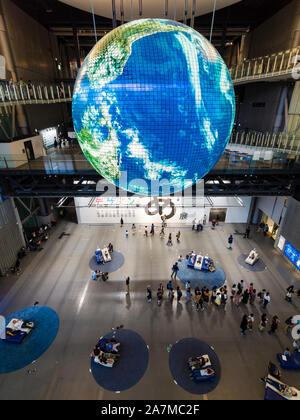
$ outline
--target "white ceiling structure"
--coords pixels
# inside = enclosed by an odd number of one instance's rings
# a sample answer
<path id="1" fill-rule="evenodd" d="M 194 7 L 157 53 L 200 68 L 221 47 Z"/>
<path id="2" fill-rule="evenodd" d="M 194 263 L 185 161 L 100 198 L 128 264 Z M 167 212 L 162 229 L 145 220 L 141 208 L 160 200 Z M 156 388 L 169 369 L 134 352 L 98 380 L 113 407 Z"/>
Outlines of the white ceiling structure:
<path id="1" fill-rule="evenodd" d="M 168 4 L 168 19 L 183 20 L 184 16 L 185 4 L 187 11 L 187 18 L 191 17 L 193 2 L 193 0 L 165 0 L 115 0 L 116 18 L 121 21 L 121 15 L 120 11 L 123 3 L 124 17 L 125 22 L 133 19 L 144 18 L 161 18 L 165 17 L 165 5 Z M 69 5 L 88 12 L 92 12 L 92 6 L 96 15 L 102 16 L 108 18 L 112 18 L 112 0 L 60 0 L 60 1 Z M 214 7 L 214 0 L 196 0 L 195 16 L 200 16 L 212 12 Z M 216 0 L 216 10 L 218 10 L 236 3 L 242 0 Z M 142 16 L 139 15 L 140 5 L 141 3 Z"/>

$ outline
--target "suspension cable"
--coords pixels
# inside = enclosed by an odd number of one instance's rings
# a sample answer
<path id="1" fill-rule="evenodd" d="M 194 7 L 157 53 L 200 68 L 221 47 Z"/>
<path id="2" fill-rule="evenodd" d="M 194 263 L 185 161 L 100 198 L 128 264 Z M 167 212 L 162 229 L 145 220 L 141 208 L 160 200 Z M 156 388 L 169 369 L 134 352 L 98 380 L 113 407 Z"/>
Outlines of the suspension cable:
<path id="1" fill-rule="evenodd" d="M 93 21 L 94 30 L 95 38 L 96 44 L 97 42 L 97 33 L 96 29 L 95 16 L 94 11 L 93 0 L 91 0 L 91 6 Z"/>
<path id="2" fill-rule="evenodd" d="M 214 6 L 212 20 L 211 26 L 210 37 L 210 42 L 212 42 L 212 36 L 214 24 L 215 15 L 216 7 L 216 1 L 218 0 L 214 0 Z"/>

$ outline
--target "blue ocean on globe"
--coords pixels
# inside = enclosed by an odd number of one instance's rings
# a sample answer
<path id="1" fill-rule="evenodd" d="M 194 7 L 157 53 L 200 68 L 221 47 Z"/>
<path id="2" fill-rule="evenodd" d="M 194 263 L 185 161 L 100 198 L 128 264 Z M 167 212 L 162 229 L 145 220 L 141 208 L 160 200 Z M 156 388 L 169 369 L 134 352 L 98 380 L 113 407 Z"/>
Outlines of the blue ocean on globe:
<path id="1" fill-rule="evenodd" d="M 208 40 L 188 26 L 168 20 L 154 19 L 141 19 L 121 26 L 112 31 L 98 42 L 86 58 L 79 72 L 74 89 L 72 107 L 74 126 L 79 143 L 86 157 L 99 174 L 111 182 L 131 192 L 148 195 L 158 191 L 158 186 L 165 188 L 171 187 L 171 192 L 176 192 L 188 187 L 206 175 L 221 157 L 230 138 L 235 114 L 235 95 L 228 70 L 222 58 Z"/>

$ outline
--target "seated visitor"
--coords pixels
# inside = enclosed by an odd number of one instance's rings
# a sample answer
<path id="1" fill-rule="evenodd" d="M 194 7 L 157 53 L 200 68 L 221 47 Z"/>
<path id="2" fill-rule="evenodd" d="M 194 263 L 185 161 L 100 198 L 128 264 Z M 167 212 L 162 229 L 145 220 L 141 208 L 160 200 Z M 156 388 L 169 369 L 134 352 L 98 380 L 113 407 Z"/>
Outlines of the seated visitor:
<path id="1" fill-rule="evenodd" d="M 94 271 L 92 275 L 92 279 L 95 280 L 97 280 L 98 276 L 99 278 L 98 271 Z"/>
<path id="2" fill-rule="evenodd" d="M 199 364 L 200 368 L 204 366 L 208 361 L 208 358 L 204 356 L 202 356 L 197 360 L 199 360 Z"/>
<path id="3" fill-rule="evenodd" d="M 205 369 L 201 372 L 203 376 L 211 376 L 215 374 L 215 372 L 212 368 L 209 368 Z"/>
<path id="4" fill-rule="evenodd" d="M 111 253 L 113 252 L 113 247 L 112 243 L 109 243 L 108 247 L 106 248 L 108 248 L 108 252 Z"/>

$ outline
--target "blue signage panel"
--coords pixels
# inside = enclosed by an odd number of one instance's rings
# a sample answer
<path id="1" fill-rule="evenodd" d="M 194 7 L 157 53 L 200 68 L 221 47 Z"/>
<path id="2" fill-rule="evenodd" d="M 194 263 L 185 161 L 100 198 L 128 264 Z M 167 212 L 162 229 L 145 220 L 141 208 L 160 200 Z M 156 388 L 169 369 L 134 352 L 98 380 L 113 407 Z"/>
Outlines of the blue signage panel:
<path id="1" fill-rule="evenodd" d="M 285 256 L 300 270 L 300 252 L 293 247 L 289 242 L 286 242 L 286 244 L 284 252 Z"/>

